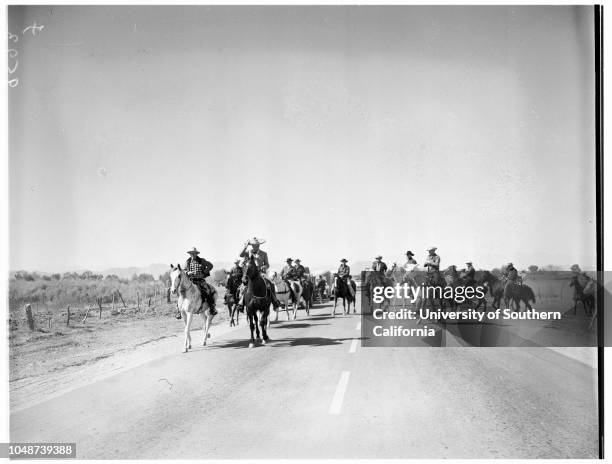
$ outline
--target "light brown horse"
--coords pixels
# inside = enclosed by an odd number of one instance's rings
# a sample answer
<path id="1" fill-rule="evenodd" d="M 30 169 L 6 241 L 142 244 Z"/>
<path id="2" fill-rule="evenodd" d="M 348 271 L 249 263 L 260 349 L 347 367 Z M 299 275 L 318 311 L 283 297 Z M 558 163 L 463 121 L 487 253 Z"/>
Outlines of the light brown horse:
<path id="1" fill-rule="evenodd" d="M 198 313 L 201 307 L 201 313 L 204 320 L 204 337 L 202 342 L 202 346 L 206 346 L 207 340 L 210 336 L 209 331 L 213 316 L 207 303 L 203 302 L 200 290 L 197 285 L 192 282 L 179 264 L 175 267 L 171 264 L 171 270 L 170 274 L 171 282 L 171 290 L 173 294 L 178 294 L 178 300 L 177 305 L 185 325 L 184 334 L 185 334 L 183 352 L 186 353 L 191 347 L 191 342 L 190 329 L 194 313 Z"/>

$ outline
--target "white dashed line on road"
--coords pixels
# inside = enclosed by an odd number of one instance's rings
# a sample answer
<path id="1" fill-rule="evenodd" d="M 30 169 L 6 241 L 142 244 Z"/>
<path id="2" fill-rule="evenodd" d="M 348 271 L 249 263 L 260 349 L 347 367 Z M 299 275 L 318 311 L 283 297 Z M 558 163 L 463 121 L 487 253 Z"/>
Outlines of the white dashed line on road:
<path id="1" fill-rule="evenodd" d="M 353 339 L 352 341 L 349 349 L 349 353 L 355 353 L 358 345 L 358 341 L 357 339 Z"/>
<path id="2" fill-rule="evenodd" d="M 329 415 L 339 415 L 341 411 L 342 406 L 345 393 L 347 388 L 350 375 L 350 371 L 343 371 L 341 375 L 332 400 L 329 410 Z"/>

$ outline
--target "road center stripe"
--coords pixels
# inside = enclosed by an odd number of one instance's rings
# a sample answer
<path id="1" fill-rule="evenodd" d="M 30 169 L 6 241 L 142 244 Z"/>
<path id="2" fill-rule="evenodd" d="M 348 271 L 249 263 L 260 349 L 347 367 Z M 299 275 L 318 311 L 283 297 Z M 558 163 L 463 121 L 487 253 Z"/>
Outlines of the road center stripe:
<path id="1" fill-rule="evenodd" d="M 349 351 L 349 353 L 355 353 L 357 348 L 358 342 L 358 340 L 357 339 L 353 339 L 350 346 Z"/>
<path id="2" fill-rule="evenodd" d="M 341 375 L 333 398 L 329 410 L 329 415 L 339 415 L 340 413 L 344 397 L 348 383 L 350 375 L 350 371 L 343 371 Z"/>

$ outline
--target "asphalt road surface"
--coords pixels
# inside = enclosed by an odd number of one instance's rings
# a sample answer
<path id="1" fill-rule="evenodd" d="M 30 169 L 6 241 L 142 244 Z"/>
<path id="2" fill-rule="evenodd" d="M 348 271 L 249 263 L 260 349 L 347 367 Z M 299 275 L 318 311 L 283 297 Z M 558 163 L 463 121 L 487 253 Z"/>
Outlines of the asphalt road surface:
<path id="1" fill-rule="evenodd" d="M 596 370 L 586 364 L 548 348 L 369 348 L 360 347 L 359 315 L 329 317 L 329 306 L 316 306 L 309 319 L 299 310 L 298 320 L 273 323 L 270 344 L 247 349 L 249 332 L 244 322 L 240 328 L 213 339 L 213 345 L 200 347 L 201 330 L 193 333 L 194 350 L 182 355 L 180 339 L 174 353 L 10 415 L 11 442 L 76 442 L 78 459 L 235 458 L 597 458 L 598 448 Z"/>

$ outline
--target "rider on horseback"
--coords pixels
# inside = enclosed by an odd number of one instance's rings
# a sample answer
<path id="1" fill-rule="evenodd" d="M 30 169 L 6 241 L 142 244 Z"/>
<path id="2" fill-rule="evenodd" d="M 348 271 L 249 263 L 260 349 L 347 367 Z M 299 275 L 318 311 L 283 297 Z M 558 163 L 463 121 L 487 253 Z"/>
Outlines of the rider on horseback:
<path id="1" fill-rule="evenodd" d="M 349 262 L 344 258 L 340 260 L 341 263 L 338 269 L 337 274 L 338 278 L 342 279 L 347 285 L 348 290 L 353 298 L 355 296 L 354 291 L 350 283 L 350 267 L 345 263 Z M 334 289 L 332 286 L 332 293 Z"/>
<path id="2" fill-rule="evenodd" d="M 296 258 L 295 262 L 294 271 L 294 275 L 296 280 L 301 281 L 304 277 L 306 272 L 305 267 L 301 264 L 301 260 Z"/>
<path id="3" fill-rule="evenodd" d="M 238 292 L 240 288 L 242 282 L 243 272 L 240 259 L 236 259 L 232 268 L 229 272 L 227 283 L 227 292 L 225 298 L 226 303 L 230 297 L 235 299 L 234 301 L 238 300 Z"/>
<path id="4" fill-rule="evenodd" d="M 280 306 L 276 293 L 274 285 L 270 281 L 267 275 L 267 271 L 269 267 L 268 254 L 259 248 L 261 244 L 265 243 L 265 240 L 259 239 L 255 237 L 246 242 L 239 256 L 243 259 L 243 276 L 246 269 L 246 265 L 252 256 L 262 276 L 266 282 L 267 287 L 271 294 L 272 304 L 275 310 Z M 244 294 L 246 289 L 246 285 L 241 285 L 240 294 L 240 298 L 237 307 L 241 312 L 243 310 Z M 251 245 L 251 250 L 246 249 Z"/>
<path id="5" fill-rule="evenodd" d="M 229 273 L 229 276 L 232 280 L 239 281 L 242 279 L 243 274 L 243 270 L 241 264 L 241 260 L 237 258 L 234 262 L 234 266 L 232 268 Z"/>
<path id="6" fill-rule="evenodd" d="M 440 267 L 440 256 L 436 254 L 437 247 L 431 247 L 427 249 L 428 255 L 425 260 L 424 266 L 427 268 L 427 277 L 430 282 L 438 282 L 440 277 L 439 273 Z"/>
<path id="7" fill-rule="evenodd" d="M 215 296 L 216 293 L 213 287 L 204 280 L 210 275 L 210 272 L 214 265 L 205 259 L 198 256 L 201 253 L 194 247 L 187 252 L 190 256 L 185 263 L 184 268 L 190 280 L 200 288 L 202 299 L 202 303 L 206 302 L 209 306 L 211 315 L 217 315 Z M 176 317 L 180 320 L 181 316 L 180 310 Z"/>
<path id="8" fill-rule="evenodd" d="M 293 258 L 286 258 L 287 265 L 282 268 L 281 273 L 281 279 L 286 283 L 289 290 L 291 299 L 295 301 L 296 297 L 295 292 L 293 286 L 293 282 L 297 281 L 299 277 L 298 274 L 300 271 L 298 267 L 301 267 L 301 276 L 304 272 L 304 267 L 300 265 L 300 266 L 293 266 Z M 297 259 L 296 263 L 300 261 Z"/>
<path id="9" fill-rule="evenodd" d="M 382 261 L 382 257 L 383 256 L 380 255 L 376 256 L 375 260 L 372 264 L 372 271 L 378 272 L 382 274 L 383 276 L 387 271 L 387 264 Z"/>
<path id="10" fill-rule="evenodd" d="M 512 286 L 516 286 L 518 279 L 518 272 L 510 261 L 506 267 L 502 274 L 502 275 L 505 280 L 504 290 L 504 294 L 507 295 Z"/>
<path id="11" fill-rule="evenodd" d="M 407 259 L 406 263 L 402 266 L 405 272 L 404 281 L 412 286 L 416 287 L 415 275 L 417 267 L 417 262 L 414 258 L 414 255 L 412 251 L 408 250 L 406 253 Z"/>
<path id="12" fill-rule="evenodd" d="M 473 267 L 473 263 L 469 261 L 465 263 L 467 267 L 464 272 L 465 272 L 463 276 L 464 284 L 467 286 L 471 286 L 475 285 L 476 281 L 475 280 L 475 268 Z"/>

